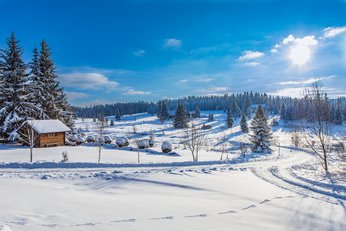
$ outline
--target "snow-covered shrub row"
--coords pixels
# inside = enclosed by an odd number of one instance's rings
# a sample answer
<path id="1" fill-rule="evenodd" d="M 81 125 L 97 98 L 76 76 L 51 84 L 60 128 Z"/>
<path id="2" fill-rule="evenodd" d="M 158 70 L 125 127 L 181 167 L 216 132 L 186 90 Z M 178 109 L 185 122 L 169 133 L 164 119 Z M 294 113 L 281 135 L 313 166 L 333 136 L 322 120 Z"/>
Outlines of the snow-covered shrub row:
<path id="1" fill-rule="evenodd" d="M 112 140 L 110 136 L 103 136 L 104 142 L 107 144 L 111 144 L 112 142 Z"/>

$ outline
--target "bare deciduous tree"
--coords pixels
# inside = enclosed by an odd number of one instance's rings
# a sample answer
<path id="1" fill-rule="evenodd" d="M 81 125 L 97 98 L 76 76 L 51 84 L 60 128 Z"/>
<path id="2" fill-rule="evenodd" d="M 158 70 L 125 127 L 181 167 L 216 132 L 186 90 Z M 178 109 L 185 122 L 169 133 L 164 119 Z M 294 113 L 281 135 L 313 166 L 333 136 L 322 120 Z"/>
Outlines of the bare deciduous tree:
<path id="1" fill-rule="evenodd" d="M 225 152 L 226 153 L 229 146 L 229 143 L 226 135 L 223 135 L 221 139 L 221 143 L 222 142 L 219 146 L 219 149 L 221 152 L 220 160 L 223 160 L 223 156 Z"/>
<path id="2" fill-rule="evenodd" d="M 291 129 L 291 135 L 292 135 L 291 137 L 292 145 L 294 145 L 294 147 L 298 148 L 300 144 L 301 140 L 301 130 L 299 126 L 293 126 Z"/>
<path id="3" fill-rule="evenodd" d="M 320 162 L 326 173 L 328 173 L 328 156 L 330 152 L 331 138 L 333 125 L 332 123 L 331 106 L 326 94 L 323 90 L 322 86 L 318 83 L 314 83 L 311 87 L 306 89 L 305 92 L 306 109 L 307 121 L 305 125 L 303 123 L 302 128 L 304 132 L 304 139 L 306 143 L 309 148 L 318 158 Z"/>
<path id="4" fill-rule="evenodd" d="M 19 134 L 19 140 L 25 144 L 29 146 L 30 150 L 30 162 L 34 161 L 33 160 L 33 151 L 34 147 L 38 144 L 39 136 L 35 131 L 32 126 L 31 126 L 26 123 L 16 132 Z"/>
<path id="5" fill-rule="evenodd" d="M 192 123 L 191 127 L 187 128 L 185 132 L 184 141 L 183 141 L 186 146 L 190 151 L 191 152 L 193 161 L 198 161 L 199 153 L 200 150 L 204 148 L 205 144 L 205 135 L 201 134 L 200 130 L 193 124 Z"/>
<path id="6" fill-rule="evenodd" d="M 98 163 L 100 163 L 102 150 L 103 148 L 104 142 L 105 144 L 103 136 L 104 134 L 105 127 L 106 127 L 104 122 L 96 122 L 96 126 L 97 138 L 96 142 L 98 151 Z"/>

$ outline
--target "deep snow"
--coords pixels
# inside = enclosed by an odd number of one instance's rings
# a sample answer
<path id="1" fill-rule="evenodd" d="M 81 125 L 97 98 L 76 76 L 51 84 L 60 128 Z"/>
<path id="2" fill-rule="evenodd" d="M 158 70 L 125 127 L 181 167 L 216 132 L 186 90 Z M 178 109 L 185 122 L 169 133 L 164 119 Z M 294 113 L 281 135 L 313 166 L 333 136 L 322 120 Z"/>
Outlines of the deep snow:
<path id="1" fill-rule="evenodd" d="M 0 230 L 161 230 L 252 230 L 256 229 L 277 230 L 346 230 L 346 210 L 344 205 L 346 197 L 346 181 L 342 166 L 332 164 L 332 174 L 326 177 L 313 156 L 303 149 L 293 149 L 286 125 L 282 123 L 273 129 L 275 142 L 272 155 L 247 155 L 245 159 L 240 156 L 236 142 L 246 140 L 246 136 L 239 131 L 239 126 L 231 129 L 225 129 L 225 115 L 219 112 L 214 115 L 213 130 L 207 130 L 209 144 L 215 149 L 201 152 L 200 162 L 194 163 L 190 154 L 180 143 L 184 131 L 171 129 L 169 123 L 161 125 L 154 116 L 142 115 L 127 116 L 124 121 L 115 122 L 115 127 L 107 128 L 106 132 L 111 136 L 122 136 L 147 138 L 150 133 L 154 133 L 156 145 L 149 152 L 141 151 L 140 156 L 141 163 L 137 164 L 137 150 L 115 148 L 109 145 L 102 151 L 101 164 L 97 164 L 97 150 L 94 144 L 34 149 L 34 163 L 27 163 L 29 152 L 27 148 L 16 145 L 0 145 Z M 229 141 L 228 159 L 220 161 L 220 141 L 225 135 Z M 77 126 L 87 134 L 95 133 L 92 120 L 77 121 Z M 173 144 L 174 155 L 163 154 L 160 150 L 161 142 L 167 140 Z M 69 163 L 60 163 L 62 151 L 68 151 Z M 206 117 L 198 120 L 200 125 L 206 122 Z M 133 125 L 136 125 L 137 134 L 133 134 Z M 344 126 L 338 130 L 343 131 Z"/>

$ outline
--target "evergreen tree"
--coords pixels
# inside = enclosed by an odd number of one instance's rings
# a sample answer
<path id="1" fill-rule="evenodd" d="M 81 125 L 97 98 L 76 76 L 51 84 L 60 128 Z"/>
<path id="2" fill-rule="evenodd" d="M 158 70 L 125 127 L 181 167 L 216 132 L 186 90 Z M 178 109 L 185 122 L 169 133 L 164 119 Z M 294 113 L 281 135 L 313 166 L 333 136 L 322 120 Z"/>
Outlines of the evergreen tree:
<path id="1" fill-rule="evenodd" d="M 112 120 L 111 119 L 110 126 L 114 126 L 114 121 Z"/>
<path id="2" fill-rule="evenodd" d="M 194 116 L 196 118 L 200 118 L 201 117 L 201 113 L 199 108 L 200 107 L 196 106 Z"/>
<path id="3" fill-rule="evenodd" d="M 250 132 L 249 131 L 246 119 L 245 114 L 243 114 L 240 120 L 240 125 L 242 132 L 246 133 Z"/>
<path id="4" fill-rule="evenodd" d="M 209 113 L 208 117 L 208 121 L 213 121 L 214 120 L 214 116 L 213 113 Z"/>
<path id="5" fill-rule="evenodd" d="M 257 109 L 256 114 L 254 118 L 251 123 L 251 129 L 253 133 L 250 140 L 254 144 L 253 151 L 258 152 L 266 152 L 271 150 L 270 147 L 271 131 L 266 118 L 264 114 L 264 112 L 260 104 Z"/>
<path id="6" fill-rule="evenodd" d="M 335 125 L 342 125 L 343 123 L 343 116 L 341 111 L 340 106 L 338 106 L 335 112 L 334 121 Z"/>
<path id="7" fill-rule="evenodd" d="M 116 109 L 115 117 L 116 121 L 120 121 L 121 119 L 121 114 L 119 108 Z"/>
<path id="8" fill-rule="evenodd" d="M 51 119 L 58 119 L 64 122 L 67 126 L 72 127 L 73 125 L 72 119 L 73 115 L 72 108 L 68 103 L 67 98 L 63 90 L 59 85 L 55 71 L 55 66 L 53 61 L 51 58 L 51 51 L 46 42 L 42 40 L 39 61 L 39 71 L 40 79 L 43 83 L 43 87 L 42 91 L 43 93 L 41 105 L 46 115 Z"/>
<path id="9" fill-rule="evenodd" d="M 233 127 L 234 119 L 233 121 L 232 113 L 229 107 L 227 110 L 227 114 L 226 123 L 228 128 L 229 128 Z"/>
<path id="10" fill-rule="evenodd" d="M 45 99 L 44 98 L 45 93 L 44 90 L 45 88 L 43 80 L 41 79 L 42 75 L 40 73 L 39 58 L 39 52 L 37 48 L 34 48 L 33 53 L 33 57 L 32 61 L 29 65 L 29 66 L 31 70 L 29 75 L 30 89 L 29 95 L 30 99 L 30 101 L 34 102 L 36 106 L 40 108 L 42 110 L 37 111 L 36 116 L 35 114 L 35 119 L 49 119 L 48 115 L 44 112 L 42 105 Z"/>
<path id="11" fill-rule="evenodd" d="M 177 108 L 176 113 L 174 118 L 174 122 L 173 124 L 174 128 L 187 128 L 188 126 L 188 120 L 186 112 L 184 108 L 183 104 L 179 104 Z"/>
<path id="12" fill-rule="evenodd" d="M 160 110 L 158 112 L 158 117 L 161 122 L 162 123 L 167 119 L 169 118 L 169 114 L 166 101 L 160 101 L 159 104 L 159 108 Z"/>
<path id="13" fill-rule="evenodd" d="M 38 110 L 33 102 L 30 102 L 29 91 L 30 93 L 27 70 L 27 66 L 22 59 L 22 50 L 19 45 L 19 41 L 16 40 L 14 33 L 11 36 L 7 41 L 7 49 L 2 52 L 0 61 L 1 71 L 1 75 L 0 77 L 1 81 L 0 92 L 1 98 L 0 121 L 0 129 L 1 135 L 9 139 L 14 139 L 16 136 L 16 131 L 25 120 L 32 118 Z"/>

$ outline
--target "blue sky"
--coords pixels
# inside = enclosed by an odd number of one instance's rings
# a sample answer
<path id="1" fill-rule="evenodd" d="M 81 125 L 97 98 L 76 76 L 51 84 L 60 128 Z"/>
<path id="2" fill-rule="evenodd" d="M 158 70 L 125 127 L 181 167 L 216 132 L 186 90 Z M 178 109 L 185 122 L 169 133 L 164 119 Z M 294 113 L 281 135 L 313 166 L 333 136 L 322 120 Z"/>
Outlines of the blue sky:
<path id="1" fill-rule="evenodd" d="M 25 51 L 24 56 L 25 60 L 30 61 L 33 47 L 38 46 L 41 39 L 46 39 L 52 49 L 61 84 L 65 89 L 73 105 L 84 105 L 119 101 L 154 100 L 192 95 L 202 95 L 236 93 L 250 90 L 285 96 L 299 96 L 305 85 L 322 79 L 326 91 L 334 97 L 346 94 L 346 0 L 305 1 L 253 0 L 216 0 L 210 1 L 184 0 L 131 0 L 127 1 L 37 0 L 0 0 L 0 47 L 5 48 L 6 39 L 13 30 Z"/>

